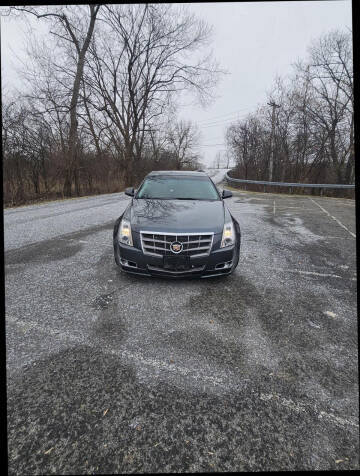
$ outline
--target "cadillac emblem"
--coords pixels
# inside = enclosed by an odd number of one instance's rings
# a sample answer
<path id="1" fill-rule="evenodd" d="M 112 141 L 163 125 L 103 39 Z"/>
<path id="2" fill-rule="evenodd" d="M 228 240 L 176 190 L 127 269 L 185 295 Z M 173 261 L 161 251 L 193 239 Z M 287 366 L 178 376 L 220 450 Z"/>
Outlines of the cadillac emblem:
<path id="1" fill-rule="evenodd" d="M 171 243 L 170 248 L 171 251 L 176 254 L 181 252 L 183 250 L 183 246 L 181 242 L 176 241 Z"/>

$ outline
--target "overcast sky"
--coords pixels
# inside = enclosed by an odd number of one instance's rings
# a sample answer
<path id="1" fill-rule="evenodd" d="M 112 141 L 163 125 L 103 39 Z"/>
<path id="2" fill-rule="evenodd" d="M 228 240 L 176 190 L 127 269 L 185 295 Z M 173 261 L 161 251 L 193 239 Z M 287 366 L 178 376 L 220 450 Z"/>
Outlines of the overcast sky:
<path id="1" fill-rule="evenodd" d="M 214 56 L 220 62 L 220 66 L 230 72 L 222 79 L 217 91 L 217 99 L 204 110 L 200 106 L 188 105 L 192 101 L 185 98 L 181 101 L 183 105 L 179 113 L 180 118 L 189 119 L 197 123 L 201 129 L 201 145 L 199 149 L 203 156 L 202 162 L 206 165 L 211 165 L 218 151 L 225 155 L 224 136 L 226 127 L 233 120 L 255 110 L 258 105 L 266 103 L 266 92 L 270 90 L 276 75 L 285 76 L 291 72 L 291 66 L 297 59 L 306 57 L 306 49 L 312 40 L 334 28 L 352 28 L 351 0 L 330 1 L 268 2 L 240 2 L 198 3 L 187 4 L 190 9 L 214 27 L 213 46 Z M 17 60 L 14 56 L 14 51 L 21 59 L 24 48 L 24 25 L 18 20 L 10 20 L 1 18 L 1 53 L 2 87 L 10 91 L 14 84 L 21 89 L 21 82 L 16 72 Z"/>

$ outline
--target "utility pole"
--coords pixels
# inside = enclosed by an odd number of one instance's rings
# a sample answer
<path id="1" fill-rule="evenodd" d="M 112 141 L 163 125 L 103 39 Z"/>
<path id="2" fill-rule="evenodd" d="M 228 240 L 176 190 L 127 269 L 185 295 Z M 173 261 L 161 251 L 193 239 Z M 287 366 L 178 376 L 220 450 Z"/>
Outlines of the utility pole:
<path id="1" fill-rule="evenodd" d="M 221 159 L 221 155 L 220 150 L 218 153 L 217 151 L 216 158 L 217 169 L 219 169 L 221 164 L 220 165 Z"/>
<path id="2" fill-rule="evenodd" d="M 273 171 L 274 148 L 273 146 L 274 142 L 275 121 L 275 109 L 280 107 L 281 106 L 274 103 L 276 102 L 272 101 L 271 102 L 267 104 L 273 108 L 272 113 L 272 126 L 271 133 L 270 148 L 270 152 L 269 173 L 269 179 L 270 183 L 272 181 Z"/>
<path id="3" fill-rule="evenodd" d="M 226 167 L 228 170 L 229 166 L 230 157 L 229 153 L 225 154 L 227 155 L 227 167 Z"/>

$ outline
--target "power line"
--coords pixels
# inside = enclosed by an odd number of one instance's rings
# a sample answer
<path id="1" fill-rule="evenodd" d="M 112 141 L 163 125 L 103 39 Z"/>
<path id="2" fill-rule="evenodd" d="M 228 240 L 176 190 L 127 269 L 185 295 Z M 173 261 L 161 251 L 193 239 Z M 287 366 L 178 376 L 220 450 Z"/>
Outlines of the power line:
<path id="1" fill-rule="evenodd" d="M 223 125 L 229 125 L 237 119 L 238 118 L 233 118 L 226 121 L 223 121 L 209 125 L 203 126 L 199 126 L 199 129 L 204 129 L 213 127 L 217 127 Z"/>
<path id="2" fill-rule="evenodd" d="M 212 137 L 211 135 L 211 138 L 214 142 L 215 140 L 217 144 L 218 142 L 216 141 L 219 141 L 224 140 L 224 136 L 218 137 Z M 206 137 L 202 139 L 203 140 L 206 142 L 207 142 L 207 138 L 209 137 Z M 201 143 L 201 139 L 200 141 Z"/>
<path id="3" fill-rule="evenodd" d="M 247 115 L 247 113 L 243 114 L 243 115 L 232 118 L 226 119 L 222 121 L 218 121 L 213 123 L 205 124 L 207 125 L 200 125 L 199 128 L 202 129 L 208 128 L 211 127 L 215 127 L 222 124 L 228 124 Z"/>
<path id="4" fill-rule="evenodd" d="M 243 108 L 229 113 L 217 116 L 215 116 L 212 118 L 211 118 L 197 122 L 200 123 L 209 123 L 213 121 L 213 120 L 217 120 L 218 118 L 225 117 L 231 115 L 233 115 L 239 112 L 249 109 L 250 108 Z"/>
<path id="5" fill-rule="evenodd" d="M 236 116 L 228 118 L 229 119 L 225 119 L 218 121 L 211 122 L 198 126 L 201 128 L 211 127 L 214 125 L 216 125 L 226 123 L 233 121 L 235 121 L 239 116 L 240 115 L 236 115 Z"/>
<path id="6" fill-rule="evenodd" d="M 221 146 L 225 146 L 228 144 L 220 143 L 218 144 L 205 144 L 195 146 L 197 147 L 206 147 Z"/>

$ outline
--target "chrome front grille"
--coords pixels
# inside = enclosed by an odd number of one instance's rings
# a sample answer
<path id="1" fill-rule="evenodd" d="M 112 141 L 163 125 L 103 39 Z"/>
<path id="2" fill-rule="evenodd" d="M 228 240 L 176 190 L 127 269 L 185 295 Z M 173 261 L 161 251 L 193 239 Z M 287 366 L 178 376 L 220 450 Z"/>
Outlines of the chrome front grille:
<path id="1" fill-rule="evenodd" d="M 183 250 L 178 255 L 194 256 L 209 255 L 210 253 L 213 241 L 213 233 L 187 233 L 189 234 L 181 233 L 177 234 L 171 233 L 149 232 L 140 232 L 141 244 L 144 254 L 156 256 L 174 256 L 174 253 L 169 249 L 172 242 L 181 242 L 183 246 Z"/>

